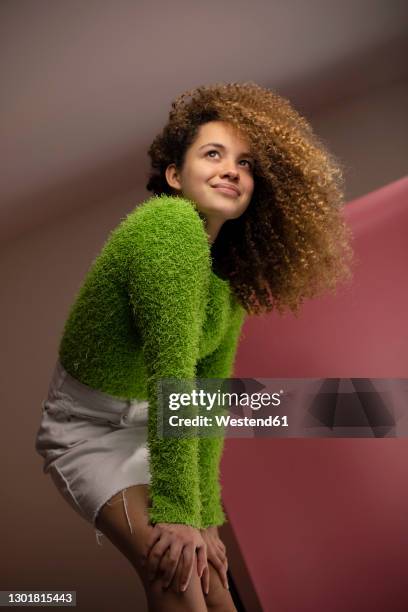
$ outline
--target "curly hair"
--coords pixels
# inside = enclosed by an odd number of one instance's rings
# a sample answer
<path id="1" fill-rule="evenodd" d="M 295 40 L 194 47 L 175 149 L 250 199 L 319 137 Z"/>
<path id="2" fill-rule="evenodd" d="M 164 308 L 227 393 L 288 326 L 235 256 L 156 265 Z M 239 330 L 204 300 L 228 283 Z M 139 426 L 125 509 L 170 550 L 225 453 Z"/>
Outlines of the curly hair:
<path id="1" fill-rule="evenodd" d="M 327 290 L 333 291 L 339 281 L 348 280 L 351 276 L 349 264 L 352 260 L 351 233 L 344 220 L 340 210 L 343 203 L 343 174 L 340 164 L 316 136 L 307 120 L 298 113 L 285 98 L 252 82 L 205 85 L 185 92 L 173 101 L 168 121 L 160 134 L 156 136 L 148 151 L 152 168 L 146 188 L 157 195 L 174 193 L 165 178 L 165 169 L 173 162 L 178 169 L 182 169 L 187 149 L 194 141 L 200 125 L 216 120 L 230 123 L 249 142 L 254 159 L 254 190 L 249 206 L 239 218 L 225 221 L 212 247 L 212 257 L 216 273 L 230 281 L 231 289 L 248 314 L 262 314 L 276 309 L 281 313 L 290 309 L 296 316 L 304 299 L 313 297 Z"/>

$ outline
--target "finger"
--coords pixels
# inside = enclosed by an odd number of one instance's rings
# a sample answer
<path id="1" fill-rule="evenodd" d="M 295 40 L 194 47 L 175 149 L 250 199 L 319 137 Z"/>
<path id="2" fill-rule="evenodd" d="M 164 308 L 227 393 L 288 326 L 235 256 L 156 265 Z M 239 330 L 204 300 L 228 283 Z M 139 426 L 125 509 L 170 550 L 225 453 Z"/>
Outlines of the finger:
<path id="1" fill-rule="evenodd" d="M 207 554 L 206 547 L 202 546 L 197 551 L 197 571 L 199 576 L 201 577 L 205 567 L 207 566 Z"/>
<path id="2" fill-rule="evenodd" d="M 151 531 L 147 539 L 145 546 L 145 550 L 143 554 L 142 555 L 142 564 L 143 566 L 146 562 L 151 550 L 156 543 L 162 536 L 160 528 L 159 529 L 156 525 Z"/>
<path id="3" fill-rule="evenodd" d="M 151 550 L 148 557 L 147 562 L 147 568 L 148 576 L 149 580 L 153 580 L 157 572 L 159 566 L 161 562 L 162 558 L 169 546 L 169 541 L 167 537 L 162 537 Z"/>
<path id="4" fill-rule="evenodd" d="M 185 591 L 188 587 L 191 577 L 193 570 L 195 549 L 193 545 L 188 545 L 183 548 L 183 564 L 180 581 L 180 585 L 181 591 Z"/>
<path id="5" fill-rule="evenodd" d="M 223 585 L 226 589 L 229 589 L 228 581 L 227 576 L 227 569 L 223 561 L 218 557 L 212 562 L 220 577 L 221 581 Z"/>
<path id="6" fill-rule="evenodd" d="M 176 581 L 177 585 L 177 589 L 180 593 L 181 592 L 182 580 L 184 564 L 185 563 L 184 558 L 184 552 L 185 548 L 184 547 L 181 553 L 178 565 L 176 571 L 177 578 Z"/>
<path id="7" fill-rule="evenodd" d="M 226 555 L 224 561 L 224 562 L 226 570 L 228 570 L 229 565 L 228 563 L 228 559 Z"/>
<path id="8" fill-rule="evenodd" d="M 227 558 L 226 552 L 221 548 L 217 546 L 216 546 L 212 548 L 212 552 L 211 556 L 214 557 L 221 559 L 222 562 L 225 562 Z"/>
<path id="9" fill-rule="evenodd" d="M 214 546 L 208 546 L 207 553 L 207 559 L 213 563 L 218 559 L 219 559 L 224 562 L 226 559 L 226 555 L 218 548 Z"/>
<path id="10" fill-rule="evenodd" d="M 215 556 L 225 565 L 228 565 L 227 558 L 226 554 L 218 550 Z"/>
<path id="11" fill-rule="evenodd" d="M 208 565 L 204 568 L 204 569 L 201 580 L 202 584 L 203 591 L 207 596 L 209 592 L 210 580 L 210 573 Z"/>
<path id="12" fill-rule="evenodd" d="M 147 548 L 151 548 L 155 543 L 161 536 L 162 535 L 162 531 L 160 527 L 156 525 L 151 529 L 148 537 L 146 541 Z"/>
<path id="13" fill-rule="evenodd" d="M 165 566 L 163 569 L 163 585 L 166 589 L 171 583 L 173 579 L 176 572 L 179 561 L 182 553 L 183 547 L 182 543 L 174 543 L 171 547 L 167 549 L 167 554 L 164 559 L 165 561 Z M 162 563 L 161 566 L 162 569 Z"/>

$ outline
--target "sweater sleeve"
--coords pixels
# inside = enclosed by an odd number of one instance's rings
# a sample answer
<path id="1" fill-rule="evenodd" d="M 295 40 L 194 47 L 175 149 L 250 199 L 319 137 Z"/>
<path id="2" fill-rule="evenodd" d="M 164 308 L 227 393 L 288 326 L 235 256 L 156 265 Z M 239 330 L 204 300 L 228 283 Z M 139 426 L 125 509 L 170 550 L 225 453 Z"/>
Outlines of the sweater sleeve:
<path id="1" fill-rule="evenodd" d="M 224 445 L 224 437 L 201 437 L 199 441 L 199 461 L 200 491 L 202 507 L 201 521 L 202 529 L 211 526 L 221 526 L 225 521 L 225 515 L 222 507 L 221 496 L 221 488 L 219 480 L 219 467 Z M 223 341 L 215 351 L 199 362 L 197 369 L 197 378 L 227 378 L 231 377 L 237 347 L 243 322 L 245 317 L 245 311 L 241 306 L 237 306 L 236 310 L 232 317 Z"/>
<path id="2" fill-rule="evenodd" d="M 132 254 L 130 259 L 129 292 L 137 327 L 140 331 L 147 373 L 147 384 L 149 408 L 148 442 L 151 478 L 149 515 L 152 522 L 181 523 L 199 527 L 201 522 L 201 509 L 198 467 L 198 438 L 162 438 L 157 435 L 157 388 L 161 378 L 195 378 L 199 351 L 199 339 L 202 327 L 208 290 L 210 263 L 208 242 L 201 219 L 190 201 L 175 197 L 163 197 L 154 199 L 139 212 L 133 229 Z"/>

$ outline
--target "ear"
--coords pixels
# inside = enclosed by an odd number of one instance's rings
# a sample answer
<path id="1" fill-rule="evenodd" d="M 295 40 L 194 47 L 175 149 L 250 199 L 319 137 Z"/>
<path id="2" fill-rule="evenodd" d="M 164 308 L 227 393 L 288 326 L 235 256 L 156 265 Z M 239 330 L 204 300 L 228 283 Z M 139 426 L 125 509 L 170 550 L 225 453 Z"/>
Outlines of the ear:
<path id="1" fill-rule="evenodd" d="M 174 163 L 169 165 L 166 169 L 165 174 L 168 185 L 172 188 L 178 191 L 181 191 L 181 185 L 179 177 L 179 173 Z"/>

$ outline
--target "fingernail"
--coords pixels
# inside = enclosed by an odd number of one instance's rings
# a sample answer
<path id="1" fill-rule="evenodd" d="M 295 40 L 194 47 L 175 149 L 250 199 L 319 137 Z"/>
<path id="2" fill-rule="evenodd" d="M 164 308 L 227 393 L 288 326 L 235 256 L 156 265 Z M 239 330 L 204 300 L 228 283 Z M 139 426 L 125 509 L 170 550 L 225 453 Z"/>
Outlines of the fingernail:
<path id="1" fill-rule="evenodd" d="M 185 583 L 183 586 L 182 584 L 181 591 L 185 592 L 184 591 L 186 590 L 187 586 Z"/>

